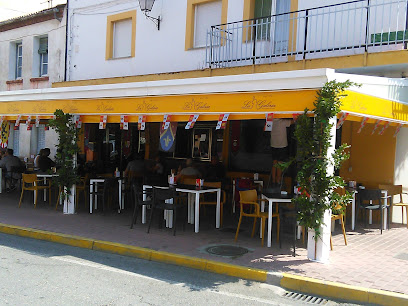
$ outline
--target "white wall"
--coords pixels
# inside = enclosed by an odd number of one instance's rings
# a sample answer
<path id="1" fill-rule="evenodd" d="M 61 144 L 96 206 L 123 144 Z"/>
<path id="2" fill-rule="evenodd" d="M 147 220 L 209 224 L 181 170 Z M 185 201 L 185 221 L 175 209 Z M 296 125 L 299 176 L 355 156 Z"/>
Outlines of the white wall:
<path id="1" fill-rule="evenodd" d="M 401 128 L 401 129 L 397 136 L 396 154 L 395 163 L 394 184 L 403 186 L 403 191 L 408 193 L 408 128 Z M 392 221 L 397 223 L 401 223 L 401 216 L 402 212 L 400 207 L 394 207 L 393 211 L 393 215 Z M 404 223 L 407 223 L 406 216 L 406 212 L 404 208 Z M 407 204 L 408 200 L 408 196 L 404 194 L 404 200 Z"/>
<path id="2" fill-rule="evenodd" d="M 10 58 L 14 51 L 10 49 L 12 43 L 16 41 L 22 41 L 23 47 L 23 62 L 22 73 L 23 85 L 22 89 L 28 89 L 33 87 L 29 78 L 38 77 L 39 62 L 35 59 L 34 65 L 38 67 L 33 67 L 33 60 L 38 54 L 37 50 L 33 46 L 37 44 L 36 39 L 40 36 L 48 35 L 48 46 L 49 64 L 48 68 L 49 82 L 46 82 L 46 85 L 42 84 L 41 87 L 50 87 L 52 82 L 63 81 L 64 77 L 65 61 L 65 17 L 61 22 L 56 19 L 46 21 L 14 29 L 2 32 L 0 32 L 0 67 L 3 67 L 0 71 L 0 91 L 7 90 L 7 86 L 6 81 L 14 79 L 14 65 L 13 58 Z"/>

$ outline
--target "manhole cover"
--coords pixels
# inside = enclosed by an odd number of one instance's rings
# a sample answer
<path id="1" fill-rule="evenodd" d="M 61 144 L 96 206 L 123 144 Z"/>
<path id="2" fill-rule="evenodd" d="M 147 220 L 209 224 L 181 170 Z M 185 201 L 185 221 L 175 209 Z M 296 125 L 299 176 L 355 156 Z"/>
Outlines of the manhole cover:
<path id="1" fill-rule="evenodd" d="M 249 252 L 249 250 L 245 248 L 237 246 L 225 245 L 214 245 L 216 246 L 211 246 L 206 248 L 205 251 L 210 254 L 222 256 L 227 256 L 231 257 L 240 256 L 245 254 Z"/>

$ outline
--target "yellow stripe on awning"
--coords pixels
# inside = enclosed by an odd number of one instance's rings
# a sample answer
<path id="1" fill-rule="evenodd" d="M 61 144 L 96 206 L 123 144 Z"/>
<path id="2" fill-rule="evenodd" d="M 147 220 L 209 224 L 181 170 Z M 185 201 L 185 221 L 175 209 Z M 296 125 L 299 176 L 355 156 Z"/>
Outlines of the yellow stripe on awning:
<path id="1" fill-rule="evenodd" d="M 0 102 L 0 114 L 6 115 L 9 120 L 18 114 L 49 117 L 53 114 L 56 109 L 61 109 L 65 112 L 84 115 L 83 122 L 99 122 L 99 115 L 108 114 L 108 122 L 120 122 L 120 115 L 129 115 L 129 122 L 137 122 L 139 113 L 147 115 L 147 122 L 159 122 L 163 120 L 162 114 L 174 114 L 173 121 L 188 121 L 189 114 L 200 114 L 199 121 L 212 121 L 217 120 L 220 113 L 230 113 L 230 119 L 265 119 L 265 113 L 278 112 L 277 117 L 284 116 L 296 112 L 302 112 L 306 107 L 312 110 L 316 95 L 316 90 L 309 90 L 237 93 L 228 93 L 197 95 L 184 95 L 120 98 L 69 100 L 32 101 L 10 102 Z"/>
<path id="2" fill-rule="evenodd" d="M 374 120 L 378 119 L 383 120 L 388 120 L 397 122 L 405 124 L 408 124 L 408 105 L 398 102 L 393 101 L 364 94 L 352 91 L 346 91 L 347 96 L 343 98 L 342 103 L 343 103 L 341 108 L 343 112 L 348 112 L 353 116 L 348 116 L 347 120 L 351 120 L 357 116 L 363 116 L 368 117 Z"/>

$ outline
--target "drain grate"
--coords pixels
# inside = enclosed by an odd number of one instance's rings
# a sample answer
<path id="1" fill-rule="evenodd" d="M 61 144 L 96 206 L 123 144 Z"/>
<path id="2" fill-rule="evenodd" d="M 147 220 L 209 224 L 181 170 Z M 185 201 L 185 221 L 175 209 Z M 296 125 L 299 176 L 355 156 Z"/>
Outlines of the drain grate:
<path id="1" fill-rule="evenodd" d="M 230 257 L 241 256 L 248 253 L 250 251 L 247 249 L 242 247 L 229 245 L 217 245 L 213 246 L 210 246 L 205 249 L 206 252 L 210 254 L 221 256 L 226 256 Z"/>
<path id="2" fill-rule="evenodd" d="M 324 305 L 328 303 L 328 300 L 326 299 L 321 298 L 313 296 L 303 294 L 294 292 L 285 292 L 283 296 L 291 299 L 297 301 L 307 302 L 307 303 L 319 305 Z"/>

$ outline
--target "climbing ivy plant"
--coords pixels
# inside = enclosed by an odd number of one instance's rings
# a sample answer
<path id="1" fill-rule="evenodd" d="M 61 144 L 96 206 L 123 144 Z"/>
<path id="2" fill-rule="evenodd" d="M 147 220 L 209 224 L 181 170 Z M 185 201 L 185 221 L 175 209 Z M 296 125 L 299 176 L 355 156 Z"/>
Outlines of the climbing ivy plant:
<path id="1" fill-rule="evenodd" d="M 342 208 L 339 210 L 343 211 L 351 196 L 347 191 L 345 195 L 340 195 L 333 191 L 337 188 L 346 186 L 344 181 L 341 177 L 327 172 L 328 168 L 332 166 L 337 170 L 343 162 L 350 157 L 346 150 L 351 146 L 343 144 L 337 148 L 331 156 L 328 156 L 332 134 L 329 132 L 334 124 L 329 121 L 340 112 L 341 102 L 342 98 L 346 96 L 344 92 L 347 88 L 355 84 L 349 81 L 342 82 L 330 81 L 325 84 L 321 90 L 317 92 L 317 97 L 312 111 L 314 118 L 308 116 L 309 110 L 305 109 L 303 114 L 298 117 L 294 134 L 297 141 L 297 153 L 295 158 L 282 166 L 286 168 L 292 163 L 296 162 L 298 170 L 297 176 L 297 180 L 300 190 L 300 195 L 291 201 L 298 206 L 298 220 L 302 226 L 315 230 L 315 241 L 321 236 L 321 228 L 325 211 L 329 209 L 334 208 L 336 203 L 340 204 Z"/>
<path id="2" fill-rule="evenodd" d="M 77 174 L 77 169 L 74 164 L 74 158 L 80 150 L 77 143 L 79 134 L 79 130 L 76 125 L 72 115 L 68 113 L 65 114 L 61 109 L 57 109 L 54 114 L 55 118 L 49 121 L 49 126 L 55 129 L 58 135 L 57 151 L 55 160 L 59 176 L 54 179 L 55 184 L 61 188 L 61 198 L 65 201 L 71 193 L 71 187 L 79 181 L 79 177 Z"/>

